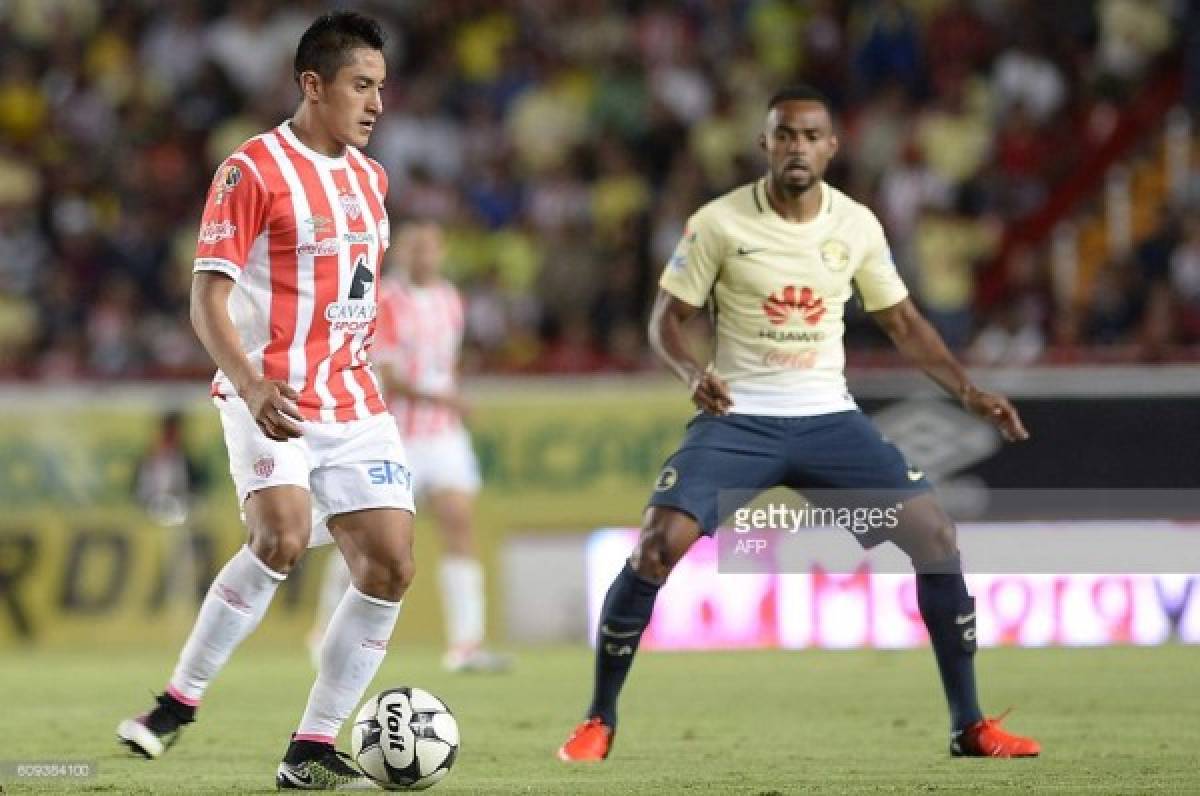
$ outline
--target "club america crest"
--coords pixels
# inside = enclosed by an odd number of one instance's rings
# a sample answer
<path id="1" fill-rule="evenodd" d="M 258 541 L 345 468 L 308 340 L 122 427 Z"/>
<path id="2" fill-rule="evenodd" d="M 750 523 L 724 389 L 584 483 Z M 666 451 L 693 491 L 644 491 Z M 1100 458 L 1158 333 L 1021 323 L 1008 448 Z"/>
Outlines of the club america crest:
<path id="1" fill-rule="evenodd" d="M 341 206 L 346 215 L 352 220 L 356 221 L 362 216 L 362 209 L 357 195 L 349 193 L 340 193 L 338 197 Z"/>

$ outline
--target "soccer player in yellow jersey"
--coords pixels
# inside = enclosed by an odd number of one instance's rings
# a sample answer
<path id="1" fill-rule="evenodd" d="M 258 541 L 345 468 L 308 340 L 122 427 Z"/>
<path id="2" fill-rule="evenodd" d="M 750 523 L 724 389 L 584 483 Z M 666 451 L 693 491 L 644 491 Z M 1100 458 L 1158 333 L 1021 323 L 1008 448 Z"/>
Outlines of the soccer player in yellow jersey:
<path id="1" fill-rule="evenodd" d="M 668 460 L 651 495 L 637 546 L 607 593 L 597 633 L 594 693 L 586 717 L 558 751 L 563 761 L 596 761 L 608 757 L 616 726 L 616 702 L 660 588 L 676 564 L 700 535 L 712 535 L 719 524 L 718 491 L 739 489 L 755 492 L 777 486 L 814 490 L 886 490 L 903 495 L 902 519 L 894 529 L 879 528 L 858 537 L 865 547 L 890 540 L 910 556 L 916 570 L 918 607 L 928 630 L 950 710 L 952 755 L 1004 757 L 1036 756 L 1041 748 L 1035 740 L 1011 734 L 979 710 L 974 680 L 975 610 L 962 575 L 954 524 L 940 506 L 925 478 L 877 431 L 847 393 L 844 376 L 843 310 L 854 291 L 899 350 L 969 411 L 992 422 L 1009 442 L 1028 438 L 1018 413 L 1005 397 L 978 389 L 913 303 L 893 264 L 881 225 L 870 210 L 822 181 L 838 146 L 828 102 L 813 88 L 795 85 L 770 99 L 761 145 L 767 156 L 768 175 L 717 198 L 694 213 L 662 277 L 648 332 L 656 353 L 686 384 L 699 411 L 690 422 L 682 445 Z M 687 347 L 682 325 L 708 302 L 716 309 L 714 362 L 701 362 Z"/>

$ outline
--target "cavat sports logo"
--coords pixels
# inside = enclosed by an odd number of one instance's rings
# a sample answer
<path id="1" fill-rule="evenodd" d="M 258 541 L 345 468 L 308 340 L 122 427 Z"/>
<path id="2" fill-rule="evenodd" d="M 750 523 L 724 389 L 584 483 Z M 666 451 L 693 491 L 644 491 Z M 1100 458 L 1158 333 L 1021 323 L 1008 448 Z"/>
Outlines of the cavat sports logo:
<path id="1" fill-rule="evenodd" d="M 794 313 L 798 313 L 805 323 L 813 327 L 819 323 L 826 310 L 823 299 L 810 288 L 789 285 L 773 293 L 763 304 L 763 310 L 771 324 L 779 326 L 787 322 Z"/>
<path id="2" fill-rule="evenodd" d="M 329 303 L 325 308 L 324 317 L 329 322 L 331 331 L 339 331 L 347 333 L 356 333 L 366 331 L 376 318 L 377 307 L 374 301 L 352 300 Z"/>

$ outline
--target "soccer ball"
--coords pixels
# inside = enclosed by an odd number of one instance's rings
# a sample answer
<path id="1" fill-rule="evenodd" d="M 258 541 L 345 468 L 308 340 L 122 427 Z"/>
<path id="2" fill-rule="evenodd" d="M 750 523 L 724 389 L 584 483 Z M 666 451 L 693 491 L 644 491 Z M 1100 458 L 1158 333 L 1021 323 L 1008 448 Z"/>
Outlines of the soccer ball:
<path id="1" fill-rule="evenodd" d="M 444 778 L 454 763 L 459 749 L 459 730 L 453 714 L 441 700 L 416 686 L 387 689 L 368 700 L 358 712 L 352 729 L 351 754 L 362 770 L 377 783 L 386 789 L 409 790 L 424 790 Z"/>

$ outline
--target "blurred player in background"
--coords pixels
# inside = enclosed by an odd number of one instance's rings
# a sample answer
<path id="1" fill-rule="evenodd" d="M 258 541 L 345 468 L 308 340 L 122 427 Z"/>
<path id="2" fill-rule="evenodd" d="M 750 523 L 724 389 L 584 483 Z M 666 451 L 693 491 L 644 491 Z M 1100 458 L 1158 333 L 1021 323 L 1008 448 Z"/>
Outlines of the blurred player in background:
<path id="1" fill-rule="evenodd" d="M 616 703 L 662 583 L 700 535 L 713 535 L 719 523 L 719 490 L 742 489 L 756 493 L 775 486 L 828 490 L 885 490 L 905 496 L 898 527 L 877 529 L 857 538 L 866 547 L 890 540 L 909 555 L 917 572 L 917 602 L 935 654 L 951 716 L 950 752 L 956 756 L 1018 757 L 1040 754 L 1038 742 L 1006 732 L 997 719 L 985 718 L 978 704 L 974 676 L 975 608 L 962 575 L 954 524 L 941 508 L 923 474 L 908 466 L 897 448 L 885 441 L 848 394 L 844 377 L 843 310 L 856 288 L 864 305 L 902 353 L 971 412 L 993 423 L 1010 442 L 1028 437 L 1016 411 L 1004 397 L 979 390 L 914 305 L 895 268 L 881 225 L 871 211 L 822 181 L 838 145 L 827 101 L 811 87 L 795 86 L 772 97 L 760 142 L 768 161 L 768 176 L 717 198 L 693 215 L 662 277 L 648 332 L 656 353 L 686 383 L 699 412 L 690 422 L 682 446 L 668 460 L 653 491 L 635 551 L 608 591 L 598 625 L 593 699 L 584 720 L 558 751 L 563 761 L 597 761 L 609 755 L 617 724 Z M 683 324 L 710 301 L 715 311 L 715 362 L 706 366 L 688 349 Z"/>
<path id="2" fill-rule="evenodd" d="M 402 443 L 365 356 L 375 326 L 377 276 L 388 241 L 385 171 L 361 153 L 382 110 L 381 90 L 386 70 L 381 29 L 375 21 L 349 11 L 322 15 L 302 34 L 293 67 L 303 97 L 293 118 L 245 143 L 221 165 L 210 189 L 199 236 L 192 289 L 192 320 L 198 336 L 218 366 L 212 390 L 224 430 L 231 471 L 250 538 L 215 578 L 166 687 L 151 711 L 120 723 L 117 737 L 137 753 L 155 759 L 176 740 L 181 727 L 193 721 L 201 699 L 238 644 L 257 627 L 278 588 L 310 543 L 315 515 L 348 560 L 353 581 L 333 615 L 307 705 L 275 776 L 277 788 L 330 789 L 370 786 L 370 781 L 335 752 L 334 739 L 380 665 L 414 570 L 411 547 L 413 503 Z"/>
<path id="3" fill-rule="evenodd" d="M 162 416 L 157 434 L 136 463 L 133 491 L 136 502 L 159 524 L 166 527 L 177 527 L 185 524 L 196 496 L 204 492 L 208 483 L 208 472 L 197 456 L 188 450 L 184 433 L 184 416 L 179 410 L 172 410 Z"/>
<path id="4" fill-rule="evenodd" d="M 473 525 L 473 503 L 481 485 L 478 465 L 464 421 L 467 408 L 459 391 L 458 371 L 464 326 L 463 304 L 457 288 L 440 274 L 445 252 L 442 230 L 435 223 L 412 223 L 397 232 L 393 258 L 399 274 L 383 281 L 380 292 L 380 311 L 372 359 L 381 376 L 412 466 L 415 492 L 434 515 L 443 545 L 439 576 L 448 648 L 443 660 L 446 669 L 456 672 L 496 672 L 508 669 L 511 660 L 483 647 L 486 612 L 484 574 L 475 549 Z M 333 612 L 350 579 L 342 557 L 334 554 L 330 559 L 322 587 L 315 626 L 308 643 L 315 649 Z"/>

